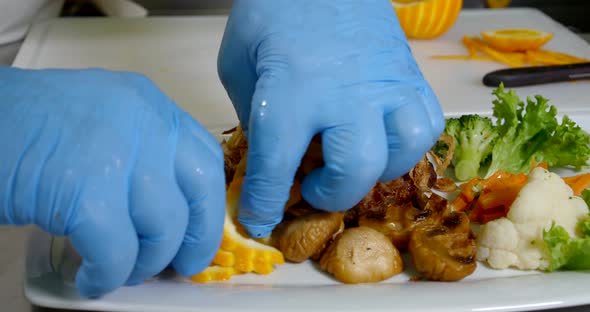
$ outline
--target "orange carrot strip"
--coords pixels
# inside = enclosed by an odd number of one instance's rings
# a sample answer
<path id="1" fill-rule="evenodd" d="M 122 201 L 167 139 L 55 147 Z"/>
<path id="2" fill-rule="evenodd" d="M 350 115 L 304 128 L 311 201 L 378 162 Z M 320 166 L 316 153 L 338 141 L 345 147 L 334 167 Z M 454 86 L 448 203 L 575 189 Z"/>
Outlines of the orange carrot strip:
<path id="1" fill-rule="evenodd" d="M 546 162 L 537 163 L 535 159 L 533 158 L 530 169 L 531 172 L 534 168 L 539 167 L 546 169 L 548 169 L 548 163 Z"/>
<path id="2" fill-rule="evenodd" d="M 491 210 L 502 206 L 502 210 L 507 211 L 514 201 L 522 187 L 522 185 L 518 185 L 516 186 L 512 186 L 497 190 L 497 191 L 485 193 L 480 195 L 478 199 L 478 203 L 483 211 Z"/>
<path id="3" fill-rule="evenodd" d="M 471 221 L 481 223 L 486 223 L 494 219 L 505 217 L 507 213 L 506 209 L 500 206 L 493 209 L 489 209 L 485 212 L 481 207 L 481 206 L 476 203 L 475 206 L 476 206 L 473 210 L 469 212 L 468 216 Z"/>
<path id="4" fill-rule="evenodd" d="M 508 214 L 504 211 L 500 211 L 493 213 L 483 214 L 481 215 L 478 221 L 482 224 L 484 224 L 490 221 L 492 221 L 506 216 Z"/>
<path id="5" fill-rule="evenodd" d="M 526 183 L 528 179 L 525 174 L 513 174 L 506 172 L 502 171 L 498 171 L 498 172 L 486 179 L 481 182 L 480 185 L 483 192 L 493 192 L 502 190 L 509 187 L 521 187 Z"/>
<path id="6" fill-rule="evenodd" d="M 477 195 L 476 190 L 475 192 L 474 187 L 480 182 L 481 178 L 474 178 L 469 181 L 465 183 L 461 184 L 460 189 L 461 190 L 457 198 L 450 204 L 458 211 L 462 211 L 469 207 L 474 200 Z"/>
<path id="7" fill-rule="evenodd" d="M 575 195 L 579 196 L 584 190 L 590 186 L 590 173 L 583 173 L 585 174 L 574 175 L 576 176 L 564 177 L 563 179 L 567 185 L 571 187 Z"/>
<path id="8" fill-rule="evenodd" d="M 451 204 L 457 212 L 458 211 L 462 211 L 468 208 L 468 207 L 471 202 L 471 201 L 466 200 L 464 196 L 460 195 L 455 198 Z"/>

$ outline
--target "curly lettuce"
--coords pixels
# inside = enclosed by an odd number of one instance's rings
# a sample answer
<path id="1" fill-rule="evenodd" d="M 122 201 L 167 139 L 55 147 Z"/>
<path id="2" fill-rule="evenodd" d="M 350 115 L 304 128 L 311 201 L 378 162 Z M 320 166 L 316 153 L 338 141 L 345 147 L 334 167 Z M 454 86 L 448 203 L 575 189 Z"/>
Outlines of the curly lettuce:
<path id="1" fill-rule="evenodd" d="M 572 238 L 564 228 L 558 225 L 553 224 L 550 229 L 543 232 L 543 239 L 550 255 L 550 264 L 547 271 L 551 272 L 557 270 L 590 270 L 590 218 L 586 218 L 578 223 L 578 229 L 582 236 Z"/>
<path id="2" fill-rule="evenodd" d="M 590 156 L 590 135 L 568 117 L 564 116 L 560 124 L 557 117 L 557 108 L 549 103 L 548 99 L 538 95 L 533 98 L 527 98 L 524 103 L 513 90 L 506 92 L 501 84 L 493 93 L 497 99 L 493 101 L 493 115 L 496 119 L 496 129 L 498 133 L 498 137 L 493 146 L 490 166 L 488 167 L 486 176 L 489 176 L 500 170 L 516 173 L 528 172 L 533 161 L 546 163 L 550 167 L 572 167 L 578 170 L 586 167 Z"/>

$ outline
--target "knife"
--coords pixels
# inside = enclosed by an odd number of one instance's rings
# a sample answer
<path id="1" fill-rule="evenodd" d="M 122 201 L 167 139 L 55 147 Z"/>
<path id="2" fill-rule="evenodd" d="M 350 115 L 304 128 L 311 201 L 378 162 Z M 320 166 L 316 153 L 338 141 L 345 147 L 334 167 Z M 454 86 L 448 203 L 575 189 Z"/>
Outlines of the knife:
<path id="1" fill-rule="evenodd" d="M 504 69 L 491 72 L 485 75 L 483 79 L 483 84 L 492 87 L 497 87 L 501 82 L 506 87 L 515 87 L 540 84 L 586 79 L 590 79 L 590 62 L 584 62 L 575 64 L 528 67 Z"/>

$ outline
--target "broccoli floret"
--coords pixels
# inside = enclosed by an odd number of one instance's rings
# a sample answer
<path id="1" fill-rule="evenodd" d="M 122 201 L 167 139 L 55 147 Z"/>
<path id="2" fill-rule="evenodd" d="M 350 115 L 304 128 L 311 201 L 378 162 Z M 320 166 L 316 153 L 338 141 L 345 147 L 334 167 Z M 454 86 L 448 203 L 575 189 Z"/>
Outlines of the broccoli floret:
<path id="1" fill-rule="evenodd" d="M 439 140 L 438 140 L 431 149 L 432 152 L 434 152 L 434 154 L 440 158 L 445 158 L 448 152 L 449 148 L 449 147 L 446 143 Z"/>
<path id="2" fill-rule="evenodd" d="M 446 123 L 445 132 L 454 138 L 455 142 L 455 149 L 452 164 L 453 164 L 456 178 L 461 181 L 465 181 L 477 177 L 481 164 L 489 158 L 495 141 L 498 135 L 491 119 L 487 117 L 473 114 L 463 115 L 457 118 L 449 118 Z"/>

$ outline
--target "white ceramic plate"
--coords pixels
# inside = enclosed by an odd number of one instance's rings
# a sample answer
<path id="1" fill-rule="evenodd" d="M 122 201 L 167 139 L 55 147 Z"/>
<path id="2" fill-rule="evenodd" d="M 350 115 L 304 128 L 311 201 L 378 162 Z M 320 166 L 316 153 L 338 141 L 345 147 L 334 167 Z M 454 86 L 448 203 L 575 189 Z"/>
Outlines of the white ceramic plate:
<path id="1" fill-rule="evenodd" d="M 43 232 L 35 231 L 30 240 L 27 261 L 27 277 L 25 283 L 25 294 L 32 303 L 46 307 L 85 310 L 120 311 L 217 311 L 221 312 L 239 310 L 243 312 L 298 311 L 440 311 L 527 311 L 586 304 L 590 304 L 590 272 L 564 272 L 546 273 L 490 269 L 479 263 L 476 272 L 460 282 L 413 282 L 408 279 L 412 276 L 411 266 L 406 272 L 381 283 L 360 285 L 343 285 L 322 272 L 311 262 L 300 264 L 287 264 L 277 267 L 274 273 L 264 276 L 251 274 L 235 277 L 226 282 L 207 284 L 195 284 L 188 282 L 169 272 L 139 286 L 122 288 L 98 300 L 84 300 L 78 297 L 76 290 L 66 280 L 72 279 L 77 260 L 62 239 L 56 240 Z M 590 130 L 590 112 L 570 116 L 584 128 Z"/>
<path id="2" fill-rule="evenodd" d="M 46 307 L 111 311 L 254 311 L 258 312 L 305 310 L 311 312 L 323 310 L 346 311 L 354 310 L 373 311 L 524 311 L 590 303 L 589 276 L 584 273 L 556 273 L 548 274 L 490 270 L 480 265 L 477 271 L 463 282 L 451 283 L 408 282 L 408 275 L 400 275 L 380 284 L 348 286 L 340 284 L 322 273 L 311 264 L 283 265 L 269 276 L 243 275 L 221 284 L 197 285 L 180 281 L 173 276 L 164 276 L 140 286 L 121 289 L 99 300 L 89 301 L 80 299 L 73 288 L 63 281 L 60 274 L 53 273 L 52 261 L 56 263 L 56 250 L 51 251 L 52 237 L 36 231 L 30 239 L 25 286 L 26 297 L 35 304 Z M 218 48 L 226 17 L 187 17 L 179 18 L 161 17 L 142 19 L 67 18 L 34 25 L 13 65 L 28 68 L 72 68 L 101 67 L 110 69 L 139 71 L 149 76 L 180 105 L 208 128 L 230 127 L 237 121 L 230 102 L 218 81 L 215 67 Z M 481 77 L 488 71 L 497 69 L 498 64 L 479 62 L 472 63 L 435 61 L 430 58 L 432 54 L 460 54 L 466 52 L 458 42 L 463 35 L 500 27 L 531 27 L 553 32 L 557 36 L 548 44 L 548 48 L 590 58 L 590 46 L 577 36 L 538 11 L 529 9 L 510 10 L 466 10 L 448 33 L 436 40 L 410 42 L 417 59 L 448 113 L 489 112 L 490 89 L 481 85 Z M 561 111 L 587 111 L 590 89 L 583 83 L 564 83 L 518 89 L 522 95 L 540 93 L 552 99 Z M 61 267 L 62 274 L 70 278 L 76 262 L 66 256 Z M 590 129 L 590 115 L 573 115 L 586 129 Z"/>

